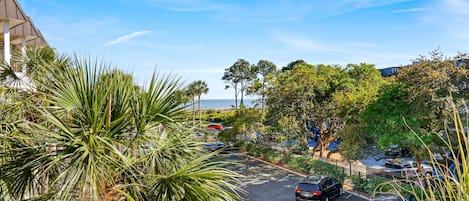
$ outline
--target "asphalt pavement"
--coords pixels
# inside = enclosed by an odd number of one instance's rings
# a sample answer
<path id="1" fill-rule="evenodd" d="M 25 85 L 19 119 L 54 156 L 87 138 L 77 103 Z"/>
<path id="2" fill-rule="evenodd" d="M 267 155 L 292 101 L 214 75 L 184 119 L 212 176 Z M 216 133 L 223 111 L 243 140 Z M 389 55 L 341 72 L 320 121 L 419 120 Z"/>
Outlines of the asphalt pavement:
<path id="1" fill-rule="evenodd" d="M 245 200 L 254 201 L 295 201 L 294 191 L 296 184 L 303 177 L 271 165 L 269 165 L 242 155 L 234 155 L 227 158 L 226 160 L 238 162 L 227 167 L 245 176 L 241 181 L 241 187 L 248 192 L 243 196 Z M 367 201 L 348 192 L 347 192 L 344 195 L 332 200 L 339 201 Z"/>

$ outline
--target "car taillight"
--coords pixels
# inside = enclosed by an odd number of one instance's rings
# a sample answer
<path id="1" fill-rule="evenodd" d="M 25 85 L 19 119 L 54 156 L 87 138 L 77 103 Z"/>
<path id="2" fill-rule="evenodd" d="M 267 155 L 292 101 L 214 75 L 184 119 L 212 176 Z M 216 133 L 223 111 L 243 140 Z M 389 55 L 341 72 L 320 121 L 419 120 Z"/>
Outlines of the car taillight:
<path id="1" fill-rule="evenodd" d="M 321 195 L 321 192 L 320 191 L 316 191 L 311 193 L 314 195 Z"/>
<path id="2" fill-rule="evenodd" d="M 295 190 L 296 193 L 300 193 L 301 191 L 301 189 L 297 188 Z"/>

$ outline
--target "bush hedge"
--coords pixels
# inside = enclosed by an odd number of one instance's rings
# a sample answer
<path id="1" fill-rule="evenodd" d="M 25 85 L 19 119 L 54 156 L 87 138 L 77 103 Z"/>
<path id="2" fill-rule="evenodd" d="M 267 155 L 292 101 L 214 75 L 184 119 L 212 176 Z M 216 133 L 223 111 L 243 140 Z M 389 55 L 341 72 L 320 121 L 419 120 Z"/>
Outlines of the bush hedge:
<path id="1" fill-rule="evenodd" d="M 311 167 L 314 171 L 314 172 L 318 174 L 322 174 L 332 176 L 339 180 L 339 181 L 343 183 L 346 176 L 344 168 L 319 160 L 312 160 L 312 167 Z"/>
<path id="2" fill-rule="evenodd" d="M 388 192 L 397 189 L 401 195 L 409 196 L 409 192 L 415 192 L 415 196 L 417 196 L 419 200 L 424 200 L 425 189 L 417 187 L 412 187 L 407 184 L 401 184 L 396 189 L 396 181 L 388 179 L 382 178 L 375 178 L 365 179 L 357 175 L 353 175 L 350 177 L 353 185 L 353 190 L 361 192 L 371 195 L 378 192 Z"/>
<path id="3" fill-rule="evenodd" d="M 335 178 L 342 182 L 344 181 L 346 175 L 343 168 L 334 165 L 323 161 L 312 159 L 310 156 L 300 155 L 289 153 L 283 153 L 273 150 L 268 147 L 260 145 L 253 143 L 244 143 L 244 146 L 242 147 L 249 155 L 257 157 L 261 157 L 265 160 L 274 163 L 280 163 L 285 164 L 289 168 L 293 170 L 305 174 L 309 174 L 311 171 L 315 174 L 327 175 Z"/>

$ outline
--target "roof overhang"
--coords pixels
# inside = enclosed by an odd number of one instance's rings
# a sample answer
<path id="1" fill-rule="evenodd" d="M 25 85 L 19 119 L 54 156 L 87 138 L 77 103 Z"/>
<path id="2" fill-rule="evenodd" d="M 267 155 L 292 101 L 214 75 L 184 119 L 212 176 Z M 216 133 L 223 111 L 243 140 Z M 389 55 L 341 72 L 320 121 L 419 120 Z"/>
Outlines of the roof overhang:
<path id="1" fill-rule="evenodd" d="M 27 21 L 25 20 L 23 20 L 11 18 L 1 18 L 0 16 L 0 33 L 3 33 L 4 32 L 3 28 L 4 26 L 4 22 L 9 22 L 9 25 L 10 29 L 19 25 Z"/>
<path id="2" fill-rule="evenodd" d="M 6 22 L 9 22 L 10 42 L 13 45 L 17 45 L 21 44 L 25 40 L 27 46 L 41 46 L 48 45 L 41 33 L 34 25 L 32 21 L 24 12 L 17 1 L 18 0 L 0 0 L 0 38 L 2 41 L 4 37 L 3 35 L 4 31 L 3 27 Z"/>

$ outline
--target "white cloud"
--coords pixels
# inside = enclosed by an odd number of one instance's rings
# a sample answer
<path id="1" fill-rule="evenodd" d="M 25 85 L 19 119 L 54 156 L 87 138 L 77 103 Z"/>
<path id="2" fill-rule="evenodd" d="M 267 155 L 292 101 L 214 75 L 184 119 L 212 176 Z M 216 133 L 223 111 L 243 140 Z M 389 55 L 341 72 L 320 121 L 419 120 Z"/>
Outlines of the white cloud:
<path id="1" fill-rule="evenodd" d="M 418 8 L 412 8 L 406 9 L 394 10 L 391 12 L 396 13 L 407 13 L 418 12 L 422 12 L 427 10 L 426 8 L 420 7 Z"/>
<path id="2" fill-rule="evenodd" d="M 148 42 L 150 41 L 145 42 L 141 41 L 143 42 L 133 43 L 128 42 L 130 43 L 128 44 L 136 45 L 149 48 L 161 49 L 170 50 L 191 50 L 189 51 L 199 50 L 205 47 L 205 45 L 204 43 L 184 44 L 156 44 L 153 42 Z"/>
<path id="3" fill-rule="evenodd" d="M 139 31 L 128 34 L 120 37 L 114 40 L 108 42 L 103 45 L 108 46 L 109 46 L 117 44 L 122 43 L 129 40 L 146 34 L 151 33 L 151 31 L 145 30 L 143 31 Z"/>
<path id="4" fill-rule="evenodd" d="M 411 0 L 338 0 L 334 1 L 326 0 L 320 0 L 317 5 L 316 6 L 320 5 L 321 10 L 327 12 L 326 16 L 330 16 L 339 15 L 352 12 L 358 10 L 372 8 L 388 6 L 405 2 L 413 1 Z"/>

